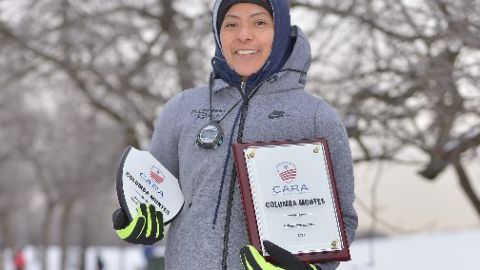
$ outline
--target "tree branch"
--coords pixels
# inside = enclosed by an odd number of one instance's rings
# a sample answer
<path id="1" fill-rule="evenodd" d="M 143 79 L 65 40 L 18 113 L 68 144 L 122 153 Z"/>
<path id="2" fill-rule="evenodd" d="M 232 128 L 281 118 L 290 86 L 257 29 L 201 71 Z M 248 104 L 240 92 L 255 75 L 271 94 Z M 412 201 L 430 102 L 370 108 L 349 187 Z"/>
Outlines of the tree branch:
<path id="1" fill-rule="evenodd" d="M 469 199 L 476 212 L 480 219 L 480 199 L 476 194 L 474 190 L 470 180 L 459 158 L 453 162 L 453 164 L 457 174 L 460 185 L 463 190 Z"/>

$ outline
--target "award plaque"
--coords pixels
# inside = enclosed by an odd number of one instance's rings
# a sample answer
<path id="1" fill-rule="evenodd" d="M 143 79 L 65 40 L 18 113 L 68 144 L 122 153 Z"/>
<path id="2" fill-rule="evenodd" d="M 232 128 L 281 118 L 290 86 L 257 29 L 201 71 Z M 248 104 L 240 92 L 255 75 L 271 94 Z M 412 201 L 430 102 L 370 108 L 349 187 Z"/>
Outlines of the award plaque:
<path id="1" fill-rule="evenodd" d="M 350 260 L 350 254 L 341 212 L 327 143 L 325 139 L 279 142 L 234 144 L 233 148 L 242 197 L 250 243 L 263 253 L 269 260 L 268 256 L 263 247 L 263 241 L 268 240 L 289 251 L 303 261 L 310 263 L 333 261 Z"/>
<path id="2" fill-rule="evenodd" d="M 116 183 L 117 195 L 120 205 L 126 212 L 130 221 L 137 213 L 137 207 L 139 203 L 153 204 L 157 211 L 163 212 L 163 220 L 165 224 L 171 221 L 180 211 L 184 202 L 184 198 L 177 179 L 147 151 L 141 151 L 129 145 L 124 152 L 117 168 Z"/>

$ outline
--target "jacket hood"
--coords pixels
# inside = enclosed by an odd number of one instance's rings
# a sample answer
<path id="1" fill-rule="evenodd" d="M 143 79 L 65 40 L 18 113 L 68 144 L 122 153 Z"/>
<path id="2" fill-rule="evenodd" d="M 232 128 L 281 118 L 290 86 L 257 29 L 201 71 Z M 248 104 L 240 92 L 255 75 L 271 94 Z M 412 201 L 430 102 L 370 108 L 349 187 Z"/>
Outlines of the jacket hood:
<path id="1" fill-rule="evenodd" d="M 246 91 L 250 90 L 274 74 L 281 70 L 290 55 L 292 47 L 289 5 L 288 0 L 269 0 L 273 10 L 274 28 L 274 38 L 271 52 L 262 68 L 254 74 L 251 75 L 246 82 Z M 240 89 L 241 81 L 240 77 L 227 63 L 223 55 L 220 40 L 219 31 L 216 24 L 220 5 L 223 0 L 216 0 L 213 8 L 212 25 L 212 29 L 214 34 L 216 47 L 215 55 L 212 59 L 213 74 L 213 78 L 217 78 L 221 79 L 230 85 Z"/>

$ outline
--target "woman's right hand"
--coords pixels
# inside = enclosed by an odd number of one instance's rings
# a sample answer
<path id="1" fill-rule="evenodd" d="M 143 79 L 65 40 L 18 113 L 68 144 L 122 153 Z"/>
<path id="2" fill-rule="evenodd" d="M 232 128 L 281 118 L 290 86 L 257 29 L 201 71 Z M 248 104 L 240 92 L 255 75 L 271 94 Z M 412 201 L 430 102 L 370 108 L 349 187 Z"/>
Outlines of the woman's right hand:
<path id="1" fill-rule="evenodd" d="M 141 204 L 137 207 L 137 214 L 130 222 L 125 211 L 121 208 L 114 211 L 112 217 L 113 226 L 119 238 L 127 242 L 135 244 L 150 245 L 163 239 L 164 235 L 163 214 L 159 211 L 155 211 L 155 207 L 153 205 Z"/>

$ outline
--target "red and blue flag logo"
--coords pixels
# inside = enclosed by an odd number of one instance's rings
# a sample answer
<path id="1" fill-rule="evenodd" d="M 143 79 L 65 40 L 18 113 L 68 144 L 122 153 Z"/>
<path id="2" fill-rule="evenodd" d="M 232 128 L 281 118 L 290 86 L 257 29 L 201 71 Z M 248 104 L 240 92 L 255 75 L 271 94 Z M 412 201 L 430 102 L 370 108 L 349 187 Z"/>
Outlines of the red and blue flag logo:
<path id="1" fill-rule="evenodd" d="M 158 168 L 154 166 L 152 166 L 149 173 L 150 178 L 152 179 L 159 184 L 161 184 L 164 180 L 165 176 L 163 172 Z"/>
<path id="2" fill-rule="evenodd" d="M 283 162 L 277 165 L 277 171 L 279 175 L 282 180 L 283 181 L 289 183 L 296 179 L 297 173 L 296 165 L 290 162 Z"/>

